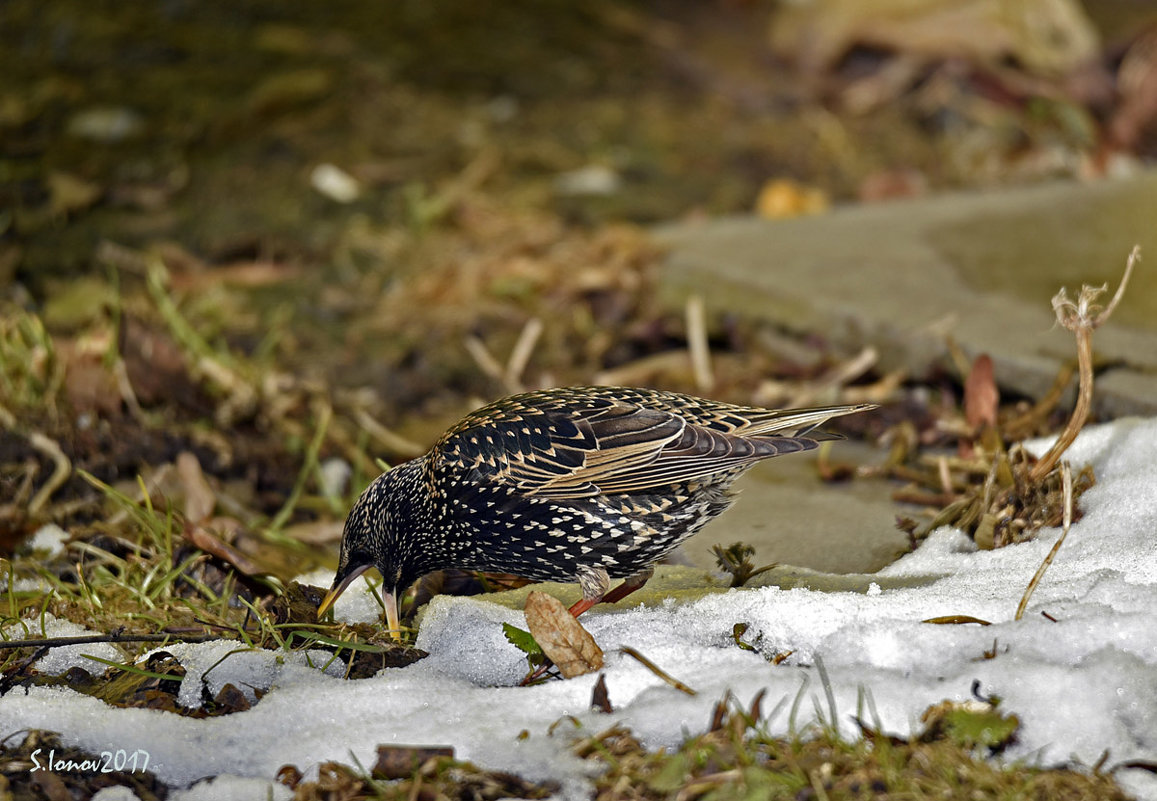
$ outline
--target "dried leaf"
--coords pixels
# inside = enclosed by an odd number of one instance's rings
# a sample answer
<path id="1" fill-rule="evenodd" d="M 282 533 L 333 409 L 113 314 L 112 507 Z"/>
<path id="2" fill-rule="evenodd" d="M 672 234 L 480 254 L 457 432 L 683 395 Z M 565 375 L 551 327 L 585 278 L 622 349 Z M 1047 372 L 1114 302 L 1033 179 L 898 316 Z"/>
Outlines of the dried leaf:
<path id="1" fill-rule="evenodd" d="M 973 362 L 964 386 L 964 409 L 966 420 L 974 430 L 984 425 L 995 426 L 997 421 L 997 413 L 1000 398 L 994 375 L 993 360 L 986 354 L 981 354 Z"/>
<path id="2" fill-rule="evenodd" d="M 187 524 L 184 533 L 186 539 L 194 546 L 228 563 L 245 575 L 258 575 L 267 574 L 269 570 L 222 539 L 215 533 L 200 525 Z"/>
<path id="3" fill-rule="evenodd" d="M 287 764 L 280 767 L 275 777 L 276 782 L 295 790 L 304 777 L 303 773 L 293 765 Z"/>
<path id="4" fill-rule="evenodd" d="M 603 653 L 593 638 L 557 599 L 539 591 L 532 591 L 527 597 L 525 613 L 529 630 L 544 652 L 557 666 L 564 678 L 571 678 L 598 670 L 603 667 Z"/>
<path id="5" fill-rule="evenodd" d="M 984 626 L 991 625 L 991 622 L 968 615 L 945 615 L 926 619 L 921 622 L 942 625 L 949 625 L 978 624 Z"/>
<path id="6" fill-rule="evenodd" d="M 184 353 L 168 333 L 153 328 L 133 315 L 126 314 L 122 320 L 120 349 L 129 383 L 139 402 L 146 406 L 174 401 L 183 406 L 202 411 L 208 408 L 210 403 L 190 376 Z"/>
<path id="7" fill-rule="evenodd" d="M 738 647 L 742 650 L 753 652 L 757 652 L 757 649 L 751 645 L 742 641 L 743 636 L 749 628 L 749 624 L 744 622 L 740 622 L 733 625 L 732 636 L 733 640 Z"/>
<path id="8" fill-rule="evenodd" d="M 120 412 L 121 398 L 115 375 L 105 365 L 99 343 L 92 342 L 64 341 L 57 346 L 58 356 L 65 365 L 64 390 L 74 411 L 78 413 L 94 413 L 103 418 L 113 418 Z"/>
<path id="9" fill-rule="evenodd" d="M 613 708 L 609 700 L 609 696 L 604 674 L 601 673 L 592 691 L 591 709 L 608 714 L 613 713 Z"/>
<path id="10" fill-rule="evenodd" d="M 1134 151 L 1142 141 L 1147 131 L 1152 131 L 1157 117 L 1157 25 L 1150 24 L 1135 39 L 1123 56 L 1117 74 L 1117 89 L 1121 99 L 1108 123 L 1108 130 L 1112 139 L 1119 148 L 1127 152 Z"/>
<path id="11" fill-rule="evenodd" d="M 195 524 L 203 523 L 212 513 L 216 505 L 216 494 L 206 479 L 196 456 L 192 452 L 182 451 L 176 459 L 176 470 L 185 495 L 184 514 L 186 520 Z"/>
<path id="12" fill-rule="evenodd" d="M 243 691 L 231 683 L 226 683 L 215 697 L 213 702 L 219 714 L 227 714 L 249 710 L 252 705 Z"/>

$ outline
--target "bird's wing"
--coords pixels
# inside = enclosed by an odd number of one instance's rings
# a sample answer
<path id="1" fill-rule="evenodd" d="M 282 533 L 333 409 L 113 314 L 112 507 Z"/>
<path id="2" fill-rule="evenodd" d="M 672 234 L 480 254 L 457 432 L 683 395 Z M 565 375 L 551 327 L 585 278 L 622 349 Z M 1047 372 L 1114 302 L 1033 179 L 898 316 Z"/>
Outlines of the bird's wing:
<path id="1" fill-rule="evenodd" d="M 778 454 L 811 449 L 825 436 L 795 436 L 797 429 L 807 432 L 826 419 L 848 411 L 850 407 L 803 411 L 797 414 L 776 413 L 775 422 L 750 420 L 736 432 L 689 421 L 683 414 L 632 403 L 607 401 L 576 408 L 527 408 L 490 417 L 485 425 L 463 428 L 441 442 L 440 456 L 479 479 L 509 483 L 522 494 L 557 499 L 591 497 L 600 494 L 643 493 L 746 466 Z M 787 430 L 792 435 L 776 435 Z"/>
<path id="2" fill-rule="evenodd" d="M 671 409 L 692 424 L 723 432 L 736 434 L 747 437 L 785 434 L 794 437 L 807 436 L 818 439 L 840 438 L 838 436 L 820 432 L 812 433 L 816 428 L 832 418 L 873 409 L 877 405 L 872 403 L 782 410 L 740 406 L 723 402 L 672 393 L 652 393 L 651 396 L 640 396 L 637 401 L 641 405 L 661 404 L 661 408 Z"/>

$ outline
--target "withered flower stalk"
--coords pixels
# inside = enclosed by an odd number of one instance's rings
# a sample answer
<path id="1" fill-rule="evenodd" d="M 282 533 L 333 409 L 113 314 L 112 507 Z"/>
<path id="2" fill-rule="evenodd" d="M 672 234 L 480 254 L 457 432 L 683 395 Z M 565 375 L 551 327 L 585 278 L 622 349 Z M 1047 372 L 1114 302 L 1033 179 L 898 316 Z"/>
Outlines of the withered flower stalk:
<path id="1" fill-rule="evenodd" d="M 1094 379 L 1093 368 L 1092 332 L 1107 321 L 1122 297 L 1135 264 L 1140 258 L 1140 247 L 1135 245 L 1129 256 L 1121 283 L 1109 304 L 1103 309 L 1093 302 L 1107 289 L 1107 284 L 1097 287 L 1083 286 L 1076 301 L 1071 301 L 1063 287 L 1051 300 L 1059 324 L 1073 332 L 1077 343 L 1079 378 L 1078 398 L 1072 415 L 1058 439 L 1030 471 L 1029 479 L 1038 483 L 1054 469 L 1061 456 L 1073 442 L 1087 420 L 1091 408 Z"/>

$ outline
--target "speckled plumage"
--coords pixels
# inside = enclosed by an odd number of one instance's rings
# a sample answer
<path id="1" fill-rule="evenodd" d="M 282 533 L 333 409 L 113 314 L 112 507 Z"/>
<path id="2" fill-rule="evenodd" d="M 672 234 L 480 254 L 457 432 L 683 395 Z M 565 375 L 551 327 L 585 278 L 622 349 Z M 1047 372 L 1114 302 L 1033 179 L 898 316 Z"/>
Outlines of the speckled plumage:
<path id="1" fill-rule="evenodd" d="M 585 601 L 578 612 L 603 599 L 611 577 L 628 578 L 625 594 L 645 581 L 651 566 L 730 505 L 732 481 L 759 460 L 812 448 L 831 435 L 813 430 L 828 419 L 872 408 L 864 405 L 781 411 L 736 406 L 674 393 L 623 387 L 575 387 L 531 392 L 498 400 L 471 413 L 440 437 L 429 452 L 380 476 L 363 492 L 346 521 L 337 576 L 322 611 L 364 570 L 375 565 L 383 576 L 388 602 L 425 573 L 448 567 L 510 573 L 537 580 L 581 581 Z M 397 625 L 395 604 L 386 603 L 391 629 Z"/>

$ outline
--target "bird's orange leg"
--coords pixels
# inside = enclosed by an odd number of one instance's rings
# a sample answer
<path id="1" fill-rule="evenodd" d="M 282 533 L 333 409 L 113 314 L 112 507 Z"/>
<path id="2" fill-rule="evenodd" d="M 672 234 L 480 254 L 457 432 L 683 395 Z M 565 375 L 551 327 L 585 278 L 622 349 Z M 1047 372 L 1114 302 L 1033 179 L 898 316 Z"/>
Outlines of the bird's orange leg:
<path id="1" fill-rule="evenodd" d="M 603 599 L 595 599 L 583 598 L 572 605 L 568 610 L 572 616 L 576 617 L 576 618 L 600 602 Z"/>
<path id="2" fill-rule="evenodd" d="M 601 599 L 601 603 L 614 603 L 626 597 L 643 586 L 650 579 L 653 574 L 653 568 L 647 568 L 647 569 L 626 579 Z"/>
<path id="3" fill-rule="evenodd" d="M 616 587 L 608 592 L 604 591 L 600 595 L 593 597 L 586 592 L 587 585 L 583 582 L 584 592 L 584 597 L 570 607 L 568 611 L 576 618 L 594 606 L 599 603 L 614 603 L 626 597 L 643 586 L 653 574 L 653 569 L 649 568 L 627 578 Z M 609 585 L 609 579 L 605 582 Z"/>

